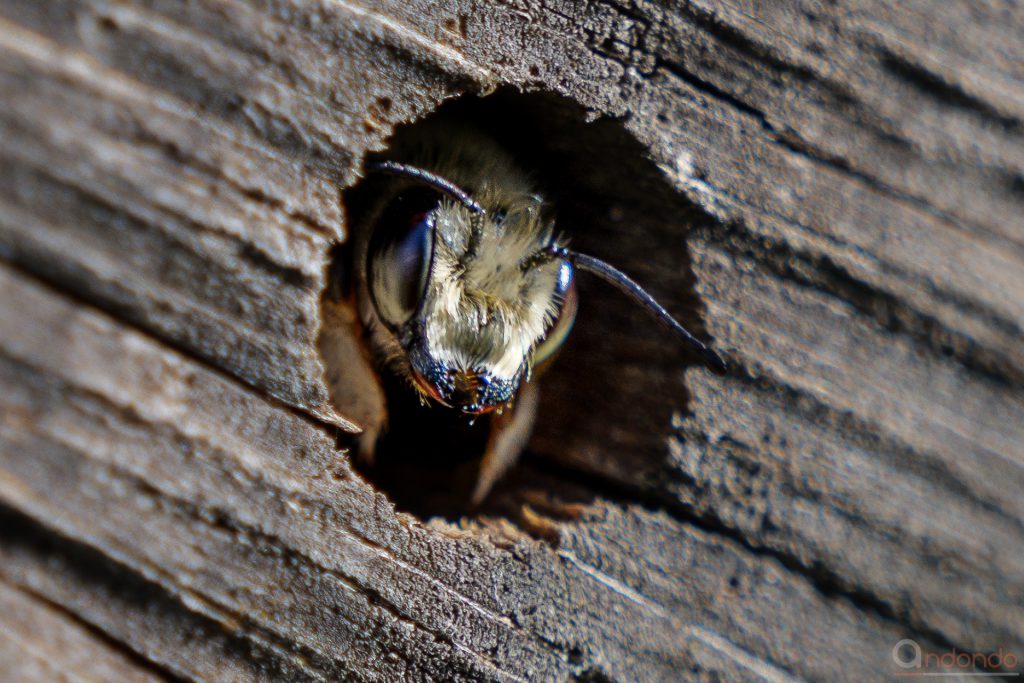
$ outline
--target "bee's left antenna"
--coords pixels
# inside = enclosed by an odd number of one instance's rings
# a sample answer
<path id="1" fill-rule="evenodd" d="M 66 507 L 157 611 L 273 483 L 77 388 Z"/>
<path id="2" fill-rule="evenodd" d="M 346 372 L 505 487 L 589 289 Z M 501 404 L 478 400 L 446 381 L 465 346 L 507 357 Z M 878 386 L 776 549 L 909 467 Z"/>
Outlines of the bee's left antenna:
<path id="1" fill-rule="evenodd" d="M 405 177 L 430 186 L 450 196 L 475 213 L 485 213 L 484 208 L 472 198 L 472 196 L 450 181 L 436 174 L 421 168 L 393 161 L 386 160 L 384 161 L 375 161 L 367 163 L 367 170 L 375 172 Z"/>
<path id="2" fill-rule="evenodd" d="M 699 354 L 707 366 L 719 374 L 724 374 L 727 370 L 727 365 L 720 355 L 698 339 L 681 324 L 644 289 L 627 275 L 600 259 L 563 248 L 557 248 L 557 254 L 568 260 L 581 271 L 592 273 L 617 288 L 646 310 L 672 331 Z"/>

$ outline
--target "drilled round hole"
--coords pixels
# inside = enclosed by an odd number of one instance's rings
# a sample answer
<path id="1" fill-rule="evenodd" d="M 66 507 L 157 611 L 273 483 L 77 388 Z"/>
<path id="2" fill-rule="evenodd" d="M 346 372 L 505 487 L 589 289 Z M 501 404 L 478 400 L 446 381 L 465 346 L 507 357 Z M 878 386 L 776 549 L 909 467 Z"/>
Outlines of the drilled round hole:
<path id="1" fill-rule="evenodd" d="M 618 292 L 600 282 L 578 275 L 580 311 L 576 326 L 555 362 L 538 380 L 541 396 L 533 436 L 514 470 L 501 479 L 480 510 L 515 517 L 520 494 L 581 502 L 594 496 L 621 497 L 663 471 L 672 411 L 685 410 L 687 401 L 682 368 L 693 359 L 679 343 Z M 617 120 L 588 121 L 584 109 L 554 95 L 500 92 L 487 98 L 466 98 L 446 104 L 422 121 L 398 128 L 391 142 L 400 146 L 417 135 L 417 129 L 444 121 L 451 131 L 478 131 L 509 150 L 543 195 L 545 210 L 555 217 L 556 231 L 569 237 L 573 248 L 600 257 L 633 276 L 690 328 L 700 333 L 699 305 L 694 293 L 685 236 L 690 227 L 710 220 L 668 185 L 661 170 L 647 158 L 647 151 Z M 355 459 L 362 472 L 393 499 L 399 508 L 425 517 L 465 515 L 488 437 L 489 415 L 479 417 L 471 427 L 466 416 L 438 405 L 423 406 L 407 380 L 378 369 L 388 406 L 388 426 L 377 443 L 373 463 Z M 368 229 L 363 218 L 377 208 L 382 179 L 369 172 L 365 181 L 345 192 L 344 201 L 352 230 Z M 347 369 L 329 367 L 329 375 L 344 382 Z M 352 274 L 350 262 L 335 272 Z M 337 258 L 351 258 L 351 249 Z M 332 291 L 352 291 L 338 285 Z"/>

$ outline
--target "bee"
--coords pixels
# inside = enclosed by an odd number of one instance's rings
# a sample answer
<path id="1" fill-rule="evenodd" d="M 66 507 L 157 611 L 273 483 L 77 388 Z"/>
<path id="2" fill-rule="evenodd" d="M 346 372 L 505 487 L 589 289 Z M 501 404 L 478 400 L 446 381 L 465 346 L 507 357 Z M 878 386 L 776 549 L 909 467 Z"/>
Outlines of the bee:
<path id="1" fill-rule="evenodd" d="M 635 281 L 606 262 L 571 249 L 557 231 L 551 208 L 530 177 L 498 143 L 476 131 L 429 125 L 365 166 L 378 188 L 355 226 L 352 265 L 358 327 L 368 343 L 372 366 L 383 376 L 398 379 L 403 391 L 426 406 L 440 406 L 471 423 L 486 415 L 488 434 L 469 502 L 479 504 L 524 448 L 532 430 L 538 402 L 536 376 L 553 359 L 572 328 L 577 312 L 576 274 L 589 273 L 609 283 L 653 315 L 716 372 L 726 371 L 722 358 L 683 327 Z M 364 385 L 361 395 L 341 398 L 335 388 L 336 401 L 351 414 L 353 402 L 364 430 L 359 447 L 361 459 L 372 462 L 377 441 L 387 421 L 383 388 Z M 325 324 L 352 327 L 353 318 L 337 314 Z M 327 334 L 327 347 L 347 344 L 345 334 Z"/>

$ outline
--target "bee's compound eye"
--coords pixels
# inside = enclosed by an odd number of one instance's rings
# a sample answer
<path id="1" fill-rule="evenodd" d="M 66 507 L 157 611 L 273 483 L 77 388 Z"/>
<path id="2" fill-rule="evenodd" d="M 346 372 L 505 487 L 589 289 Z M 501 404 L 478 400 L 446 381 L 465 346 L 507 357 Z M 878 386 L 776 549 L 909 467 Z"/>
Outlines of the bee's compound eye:
<path id="1" fill-rule="evenodd" d="M 367 273 L 372 300 L 381 319 L 390 327 L 399 327 L 408 321 L 418 310 L 425 294 L 430 272 L 433 250 L 435 212 L 441 198 L 437 192 L 424 188 L 413 188 L 401 194 L 386 207 L 373 230 L 367 255 Z"/>
<path id="2" fill-rule="evenodd" d="M 553 322 L 547 334 L 537 347 L 534 353 L 534 364 L 540 364 L 552 357 L 561 346 L 567 337 L 575 319 L 577 308 L 577 298 L 575 280 L 572 266 L 567 260 L 562 260 L 559 265 L 558 277 L 555 286 L 554 295 L 561 302 L 558 316 Z"/>

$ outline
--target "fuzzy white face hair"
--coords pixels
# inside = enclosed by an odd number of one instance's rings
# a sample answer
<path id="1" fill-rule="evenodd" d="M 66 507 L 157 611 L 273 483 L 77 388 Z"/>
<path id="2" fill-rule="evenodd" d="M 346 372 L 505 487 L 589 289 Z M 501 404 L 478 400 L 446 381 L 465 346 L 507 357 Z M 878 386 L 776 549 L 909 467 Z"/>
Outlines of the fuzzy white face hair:
<path id="1" fill-rule="evenodd" d="M 421 316 L 424 322 L 427 347 L 434 358 L 453 369 L 465 372 L 485 372 L 496 380 L 511 381 L 528 374 L 528 364 L 538 343 L 543 339 L 561 310 L 561 300 L 554 295 L 559 283 L 561 261 L 555 258 L 523 268 L 551 246 L 551 227 L 542 222 L 540 203 L 534 198 L 524 193 L 517 197 L 504 197 L 504 206 L 481 216 L 454 202 L 446 201 L 437 212 L 435 251 Z M 474 221 L 482 222 L 474 255 L 466 259 L 474 228 Z M 485 188 L 480 202 L 487 207 L 490 192 Z"/>

